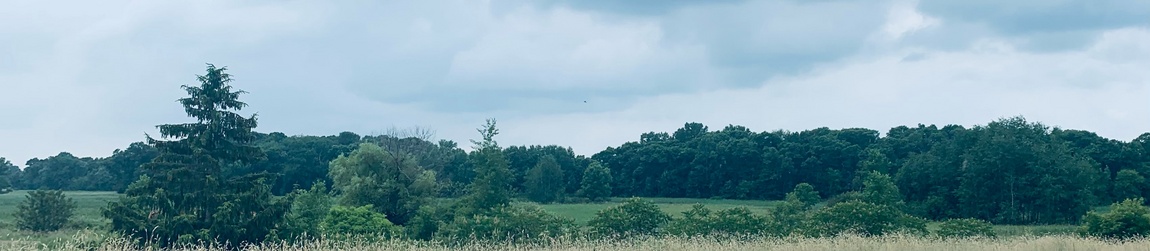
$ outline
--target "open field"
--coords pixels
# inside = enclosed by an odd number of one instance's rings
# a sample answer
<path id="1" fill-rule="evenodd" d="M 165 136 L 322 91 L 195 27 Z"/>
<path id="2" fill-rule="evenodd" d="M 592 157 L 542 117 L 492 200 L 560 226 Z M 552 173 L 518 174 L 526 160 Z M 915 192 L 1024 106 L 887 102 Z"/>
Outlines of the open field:
<path id="1" fill-rule="evenodd" d="M 63 247 L 76 240 L 101 240 L 108 237 L 103 228 L 107 221 L 100 214 L 101 209 L 108 201 L 116 199 L 118 195 L 113 192 L 94 192 L 74 191 L 66 192 L 67 196 L 77 202 L 78 207 L 74 219 L 75 223 L 65 230 L 41 234 L 15 230 L 13 214 L 18 203 L 24 200 L 26 191 L 18 191 L 7 194 L 0 194 L 0 250 L 38 250 L 22 247 L 34 243 L 48 247 Z M 644 198 L 654 202 L 668 214 L 678 217 L 696 203 L 701 203 L 714 210 L 743 206 L 747 207 L 756 214 L 764 214 L 779 204 L 775 201 L 727 200 L 671 198 Z M 1051 247 L 1048 245 L 1060 245 L 1049 239 L 1035 239 L 1027 236 L 1070 236 L 1077 226 L 1069 225 L 1029 226 L 1014 226 L 998 225 L 994 227 L 998 235 L 1021 241 L 1018 246 L 1035 245 L 1033 249 L 1024 248 L 1015 250 L 1048 250 L 1038 247 Z M 545 204 L 539 206 L 557 215 L 574 219 L 579 224 L 584 224 L 600 210 L 620 203 L 623 199 L 618 197 L 608 202 L 600 203 L 556 204 Z M 665 245 L 672 250 L 708 250 L 697 246 L 681 246 L 689 243 L 681 243 L 674 240 L 659 240 L 641 245 Z M 743 243 L 741 247 L 753 250 L 758 249 L 772 249 L 792 246 L 762 243 Z M 552 248 L 546 250 L 596 250 L 593 246 L 568 246 L 560 248 Z M 1075 247 L 1095 245 L 1085 240 L 1071 238 L 1074 242 L 1063 243 Z M 916 240 L 898 245 L 936 245 L 943 247 L 942 243 L 920 243 L 926 240 Z M 838 250 L 830 240 L 822 240 L 828 243 L 814 242 L 809 244 Z M 845 249 L 849 250 L 894 250 L 892 249 L 881 249 L 893 246 L 873 246 L 880 243 L 870 243 L 871 247 L 876 247 L 880 249 Z M 983 243 L 988 251 L 1005 244 L 1001 243 L 993 244 Z M 923 249 L 910 248 L 916 250 L 966 250 L 957 248 L 945 249 L 927 248 Z M 937 229 L 937 222 L 927 226 L 932 230 Z M 657 250 L 653 247 L 643 246 L 646 250 Z M 1131 250 L 1113 246 L 1114 250 Z M 792 249 L 796 250 L 818 250 L 816 249 Z M 297 250 L 318 250 L 305 248 Z M 977 245 L 974 243 L 966 243 L 965 245 Z M 717 245 L 722 243 L 711 243 Z"/>
<path id="2" fill-rule="evenodd" d="M 682 216 L 681 212 L 690 210 L 694 204 L 699 203 L 704 205 L 713 210 L 718 210 L 736 207 L 746 207 L 752 212 L 758 214 L 765 214 L 782 202 L 772 201 L 734 200 L 700 199 L 678 198 L 642 198 L 651 201 L 655 203 L 664 211 L 673 216 L 678 217 Z M 556 204 L 543 204 L 539 206 L 544 209 L 557 215 L 573 219 L 578 224 L 584 224 L 596 215 L 597 212 L 620 203 L 625 198 L 615 198 L 608 202 L 600 203 Z"/>
<path id="3" fill-rule="evenodd" d="M 72 228 L 86 228 L 99 227 L 108 222 L 101 214 L 102 208 L 110 201 L 115 199 L 119 196 L 116 192 L 98 191 L 65 191 L 67 197 L 72 199 L 76 202 L 77 206 L 73 220 L 74 222 Z M 15 191 L 7 194 L 0 194 L 0 229 L 15 229 L 15 224 L 14 214 L 19 203 L 25 200 L 27 191 Z"/>

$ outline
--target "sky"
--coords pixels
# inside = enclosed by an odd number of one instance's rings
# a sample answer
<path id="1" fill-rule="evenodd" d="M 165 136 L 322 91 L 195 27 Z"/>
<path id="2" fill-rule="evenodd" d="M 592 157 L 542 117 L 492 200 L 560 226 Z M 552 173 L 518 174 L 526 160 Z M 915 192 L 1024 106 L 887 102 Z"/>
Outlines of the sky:
<path id="1" fill-rule="evenodd" d="M 19 165 L 32 158 L 45 158 L 65 151 L 80 156 L 102 157 L 150 135 L 158 136 L 155 125 L 190 122 L 176 100 L 185 95 L 180 85 L 197 85 L 207 63 L 228 67 L 249 106 L 240 114 L 259 114 L 259 131 L 301 135 L 332 135 L 344 131 L 375 135 L 393 128 L 421 127 L 434 130 L 437 139 L 454 140 L 467 148 L 486 118 L 496 118 L 500 145 L 568 145 L 578 154 L 588 155 L 638 138 L 644 132 L 669 132 L 695 121 L 717 130 L 733 124 L 760 131 L 863 127 L 883 132 L 895 126 L 925 124 L 974 126 L 1013 116 L 1067 129 L 1087 130 L 1126 142 L 1150 130 L 1150 10 L 1150 1 L 1084 0 L 952 1 L 864 0 L 569 1 L 565 0 L 417 1 L 221 1 L 67 1 L 4 0 L 0 2 L 0 155 Z"/>

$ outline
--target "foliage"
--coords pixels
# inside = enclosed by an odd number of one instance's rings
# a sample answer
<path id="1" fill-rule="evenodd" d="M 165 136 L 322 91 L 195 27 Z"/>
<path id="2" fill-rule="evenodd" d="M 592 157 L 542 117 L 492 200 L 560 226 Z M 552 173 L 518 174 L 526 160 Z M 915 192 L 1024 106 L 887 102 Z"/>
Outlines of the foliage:
<path id="1" fill-rule="evenodd" d="M 584 172 L 583 178 L 580 189 L 578 193 L 582 196 L 592 201 L 605 201 L 611 194 L 611 190 L 610 183 L 612 178 L 608 169 L 604 167 L 597 161 L 592 161 L 587 167 Z"/>
<path id="2" fill-rule="evenodd" d="M 586 166 L 590 163 L 590 159 L 583 156 L 576 156 L 572 148 L 555 145 L 532 145 L 528 146 L 509 146 L 503 149 L 503 153 L 508 161 L 512 177 L 511 181 L 513 189 L 529 193 L 530 171 L 542 162 L 545 157 L 549 156 L 554 159 L 560 170 L 563 175 L 557 184 L 561 187 L 563 195 L 570 194 L 576 194 L 581 186 L 582 176 Z"/>
<path id="3" fill-rule="evenodd" d="M 488 119 L 485 125 L 477 130 L 483 136 L 481 141 L 472 141 L 475 150 L 469 155 L 469 162 L 474 168 L 476 176 L 468 187 L 468 194 L 462 199 L 461 204 L 466 205 L 461 215 L 468 216 L 489 212 L 509 205 L 511 196 L 508 163 L 501 150 L 494 138 L 498 133 L 495 119 Z"/>
<path id="4" fill-rule="evenodd" d="M 812 214 L 803 231 L 809 236 L 834 236 L 846 233 L 850 233 L 868 236 L 876 236 L 902 232 L 917 234 L 922 234 L 926 232 L 925 226 L 926 220 L 905 214 L 891 206 L 859 201 L 846 201 L 818 210 Z"/>
<path id="5" fill-rule="evenodd" d="M 20 176 L 22 176 L 23 172 L 20 168 L 15 165 L 13 165 L 11 161 L 9 161 L 3 157 L 0 157 L 0 194 L 4 194 L 21 187 L 20 180 Z"/>
<path id="6" fill-rule="evenodd" d="M 1116 174 L 1113 183 L 1113 197 L 1116 199 L 1120 199 L 1143 198 L 1143 194 L 1146 186 L 1146 180 L 1141 174 L 1134 170 L 1130 169 L 1123 169 Z"/>
<path id="7" fill-rule="evenodd" d="M 162 137 L 172 140 L 158 140 L 147 136 L 147 143 L 158 150 L 159 155 L 141 168 L 142 176 L 127 188 L 121 200 L 109 203 L 103 214 L 111 220 L 112 231 L 132 239 L 165 247 L 180 244 L 207 242 L 231 246 L 260 242 L 272 235 L 272 231 L 287 210 L 290 202 L 273 199 L 268 182 L 274 175 L 257 172 L 248 172 L 246 167 L 265 159 L 262 150 L 252 144 L 255 134 L 252 130 L 257 124 L 255 116 L 245 117 L 235 113 L 248 105 L 238 100 L 243 91 L 233 91 L 229 84 L 232 80 L 226 69 L 209 64 L 205 75 L 198 76 L 199 86 L 182 86 L 189 96 L 179 99 L 186 113 L 197 121 L 190 123 L 157 125 Z"/>
<path id="8" fill-rule="evenodd" d="M 544 155 L 538 162 L 535 167 L 528 171 L 525 186 L 527 197 L 533 201 L 541 203 L 548 203 L 558 201 L 562 198 L 565 189 L 563 172 L 555 158 L 550 155 Z"/>
<path id="9" fill-rule="evenodd" d="M 897 186 L 888 175 L 876 171 L 872 171 L 865 174 L 863 180 L 864 187 L 860 194 L 860 199 L 870 203 L 892 207 L 901 210 L 905 204 Z"/>
<path id="10" fill-rule="evenodd" d="M 1091 236 L 1107 238 L 1124 239 L 1150 236 L 1150 208 L 1143 205 L 1144 200 L 1140 198 L 1135 199 L 1127 199 L 1110 206 L 1109 211 L 1104 213 L 1091 211 L 1083 217 L 1083 222 L 1080 229 L 1080 233 Z"/>
<path id="11" fill-rule="evenodd" d="M 381 237 L 385 238 L 396 237 L 402 233 L 402 229 L 389 221 L 386 216 L 373 210 L 371 205 L 354 207 L 336 206 L 332 207 L 320 225 L 320 228 L 325 235 L 331 237 L 350 237 L 373 238 Z"/>
<path id="12" fill-rule="evenodd" d="M 419 240 L 431 240 L 438 233 L 445 223 L 452 222 L 455 220 L 455 208 L 437 204 L 428 204 L 420 208 L 415 215 L 404 227 L 406 237 Z"/>
<path id="13" fill-rule="evenodd" d="M 70 220 L 76 207 L 76 203 L 72 199 L 65 196 L 62 191 L 56 190 L 38 190 L 30 191 L 26 196 L 26 200 L 19 204 L 15 213 L 16 221 L 16 225 L 18 229 L 40 232 L 56 231 L 64 227 Z"/>
<path id="14" fill-rule="evenodd" d="M 944 221 L 940 224 L 940 229 L 935 234 L 940 237 L 945 238 L 958 238 L 981 237 L 995 237 L 996 235 L 993 229 L 993 225 L 989 222 L 983 220 L 967 218 L 969 219 L 952 219 Z"/>
<path id="15" fill-rule="evenodd" d="M 1097 203 L 1098 194 L 1102 192 L 1097 189 L 1102 174 L 1090 161 L 1072 152 L 1068 146 L 1050 135 L 1048 127 L 1039 123 L 1030 123 L 1019 117 L 994 121 L 983 127 L 977 127 L 971 131 L 974 142 L 966 152 L 962 161 L 960 181 L 955 194 L 958 202 L 955 206 L 962 217 L 973 217 L 998 223 L 1021 224 L 1074 222 L 1093 205 Z"/>
<path id="16" fill-rule="evenodd" d="M 671 216 L 662 211 L 653 202 L 637 198 L 630 198 L 618 205 L 603 210 L 597 213 L 595 217 L 588 222 L 590 229 L 593 234 L 603 237 L 614 237 L 625 238 L 629 237 L 654 235 L 658 233 L 663 226 L 671 220 Z"/>
<path id="17" fill-rule="evenodd" d="M 334 189 L 340 195 L 339 200 L 340 204 L 346 206 L 357 206 L 372 205 L 374 210 L 388 216 L 389 220 L 398 224 L 405 224 L 434 192 L 433 187 L 428 187 L 427 181 L 419 182 L 424 170 L 416 165 L 413 159 L 404 155 L 396 155 L 386 151 L 377 145 L 370 143 L 361 143 L 359 148 L 346 155 L 341 156 L 331 162 L 330 170 Z"/>
<path id="18" fill-rule="evenodd" d="M 343 132 L 338 135 L 318 136 L 290 136 L 277 132 L 266 134 L 257 134 L 255 142 L 267 155 L 267 160 L 256 164 L 250 168 L 254 171 L 264 171 L 279 174 L 272 188 L 273 193 L 277 195 L 284 195 L 300 188 L 308 188 L 317 182 L 325 182 L 329 187 L 333 184 L 328 175 L 331 161 L 342 155 L 350 153 L 361 143 L 360 136 L 350 132 Z"/>
<path id="19" fill-rule="evenodd" d="M 575 233 L 578 229 L 572 220 L 555 216 L 534 205 L 517 205 L 499 208 L 487 214 L 456 217 L 452 223 L 445 226 L 437 235 L 438 239 L 451 242 L 462 243 L 475 240 L 490 241 L 497 243 L 507 243 L 539 242 L 568 235 Z"/>
<path id="20" fill-rule="evenodd" d="M 280 228 L 280 234 L 285 236 L 280 239 L 295 239 L 307 237 L 318 237 L 322 234 L 320 226 L 331 210 L 333 202 L 327 191 L 325 183 L 321 182 L 313 184 L 311 188 L 307 190 L 298 190 L 289 195 L 292 200 L 291 208 L 285 216 L 285 220 Z"/>
<path id="21" fill-rule="evenodd" d="M 768 226 L 766 217 L 754 215 L 745 207 L 738 207 L 720 210 L 715 213 L 701 204 L 694 204 L 692 209 L 683 213 L 683 218 L 675 219 L 670 222 L 664 231 L 669 234 L 681 236 L 756 236 L 766 232 Z"/>
<path id="22" fill-rule="evenodd" d="M 785 197 L 787 201 L 795 201 L 800 203 L 802 210 L 808 209 L 816 204 L 821 201 L 821 197 L 817 191 L 815 191 L 814 187 L 807 183 L 801 183 L 796 185 L 793 191 L 789 192 Z"/>
<path id="23" fill-rule="evenodd" d="M 806 222 L 808 217 L 807 213 L 817 202 L 821 200 L 818 194 L 810 184 L 804 183 L 800 183 L 794 187 L 792 191 L 786 194 L 783 204 L 775 208 L 771 213 L 771 221 L 768 221 L 768 233 L 777 236 L 788 236 L 799 231 L 801 226 Z"/>
<path id="24" fill-rule="evenodd" d="M 9 178 L 20 172 L 20 169 L 11 164 L 9 161 L 2 157 L 0 157 L 0 194 L 10 193 L 13 189 L 13 185 Z"/>

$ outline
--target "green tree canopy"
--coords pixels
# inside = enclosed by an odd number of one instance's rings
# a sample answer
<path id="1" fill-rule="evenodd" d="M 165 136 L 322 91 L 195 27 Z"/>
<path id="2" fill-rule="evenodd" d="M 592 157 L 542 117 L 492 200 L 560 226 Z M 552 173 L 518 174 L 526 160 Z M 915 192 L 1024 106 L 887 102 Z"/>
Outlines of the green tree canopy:
<path id="1" fill-rule="evenodd" d="M 582 187 L 579 191 L 580 195 L 592 201 L 603 201 L 611 196 L 611 190 L 610 183 L 612 178 L 609 170 L 596 161 L 593 161 L 586 169 L 583 176 Z"/>
<path id="2" fill-rule="evenodd" d="M 434 195 L 434 191 L 423 182 L 418 182 L 424 170 L 415 163 L 414 159 L 401 156 L 397 156 L 372 143 L 362 143 L 358 148 L 347 155 L 341 156 L 331 162 L 330 175 L 334 183 L 333 188 L 340 196 L 339 200 L 341 205 L 353 207 L 372 205 L 374 210 L 387 216 L 389 221 L 398 224 L 405 224 L 425 202 L 428 198 Z"/>
<path id="3" fill-rule="evenodd" d="M 562 199 L 565 186 L 563 172 L 555 158 L 550 155 L 544 155 L 538 162 L 527 174 L 525 187 L 527 196 L 531 200 L 542 203 L 548 203 L 557 201 Z"/>
<path id="4" fill-rule="evenodd" d="M 1146 187 L 1146 180 L 1141 174 L 1134 170 L 1130 169 L 1123 169 L 1116 174 L 1113 183 L 1113 197 L 1117 199 L 1122 199 L 1143 198 Z"/>
<path id="5" fill-rule="evenodd" d="M 511 194 L 509 165 L 494 137 L 499 133 L 494 119 L 488 119 L 485 125 L 477 130 L 483 138 L 479 141 L 473 140 L 474 150 L 470 155 L 469 161 L 474 168 L 476 176 L 468 187 L 469 192 L 461 201 L 465 208 L 470 208 L 463 215 L 487 212 L 509 205 Z"/>

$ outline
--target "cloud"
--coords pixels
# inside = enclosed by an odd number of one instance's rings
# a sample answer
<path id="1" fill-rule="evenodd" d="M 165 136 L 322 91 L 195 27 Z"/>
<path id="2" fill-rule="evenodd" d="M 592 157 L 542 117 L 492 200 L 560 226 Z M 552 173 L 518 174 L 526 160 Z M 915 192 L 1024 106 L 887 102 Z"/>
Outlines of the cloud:
<path id="1" fill-rule="evenodd" d="M 999 118 L 1021 115 L 1048 125 L 1099 132 L 1103 136 L 1123 140 L 1133 139 L 1150 127 L 1150 104 L 1144 97 L 1150 94 L 1150 73 L 1138 69 L 1150 67 L 1150 49 L 1150 29 L 1122 29 L 1105 32 L 1096 42 L 1081 50 L 1053 53 L 1040 53 L 1020 50 L 1007 40 L 989 40 L 958 51 L 909 49 L 888 51 L 882 56 L 851 59 L 804 75 L 774 80 L 752 90 L 723 90 L 685 94 L 671 94 L 643 99 L 633 106 L 621 111 L 592 114 L 557 115 L 516 122 L 517 127 L 505 130 L 513 141 L 536 144 L 554 143 L 573 146 L 580 154 L 592 154 L 604 145 L 618 145 L 620 141 L 636 141 L 641 133 L 649 131 L 673 131 L 685 122 L 700 122 L 716 128 L 730 124 L 743 125 L 758 131 L 782 129 L 795 131 L 827 126 L 833 128 L 864 127 L 882 131 L 899 125 L 932 124 L 952 124 L 967 125 L 984 124 Z M 549 134 L 572 135 L 557 140 L 532 137 Z M 910 54 L 920 54 L 922 59 L 911 61 L 902 60 Z"/>
<path id="2" fill-rule="evenodd" d="M 745 1 L 741 0 L 716 0 L 706 1 L 684 0 L 635 1 L 592 0 L 579 1 L 562 0 L 546 0 L 533 3 L 546 7 L 554 7 L 558 6 L 600 12 L 615 13 L 625 15 L 642 15 L 646 16 L 659 15 L 663 15 L 686 8 L 711 5 L 736 4 Z"/>
<path id="3" fill-rule="evenodd" d="M 986 27 L 986 31 L 990 32 L 994 35 L 1008 37 L 1017 41 L 1021 49 L 1041 51 L 1054 51 L 1079 49 L 1090 44 L 1093 37 L 1112 29 L 1150 25 L 1150 12 L 1143 11 L 1150 8 L 1150 2 L 1109 0 L 1096 1 L 1082 0 L 1039 1 L 1035 0 L 1007 1 L 996 1 L 979 0 L 975 1 L 922 1 L 918 8 L 924 13 L 952 22 Z M 967 34 L 971 35 L 987 35 L 985 34 Z"/>
<path id="4" fill-rule="evenodd" d="M 1149 38 L 1142 3 L 1107 1 L 1089 5 L 1073 1 L 989 3 L 892 0 L 879 2 L 850 0 L 822 1 L 764 0 L 728 1 L 417 1 L 404 2 L 224 1 L 170 2 L 110 1 L 61 5 L 19 0 L 0 2 L 0 37 L 0 55 L 0 139 L 0 154 L 19 161 L 69 151 L 82 156 L 104 156 L 154 131 L 155 124 L 187 122 L 176 100 L 184 95 L 178 86 L 192 83 L 207 62 L 229 67 L 250 106 L 244 113 L 260 113 L 260 131 L 280 131 L 290 134 L 378 133 L 389 127 L 418 125 L 438 129 L 440 137 L 466 143 L 486 117 L 496 117 L 504 127 L 501 144 L 568 144 L 584 155 L 630 140 L 647 131 L 671 131 L 691 120 L 713 125 L 742 124 L 757 130 L 801 130 L 819 126 L 883 128 L 914 123 L 985 123 L 997 117 L 1019 115 L 1057 125 L 1081 128 L 1124 140 L 1144 127 L 1146 77 Z"/>

